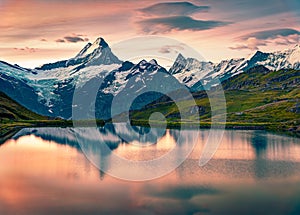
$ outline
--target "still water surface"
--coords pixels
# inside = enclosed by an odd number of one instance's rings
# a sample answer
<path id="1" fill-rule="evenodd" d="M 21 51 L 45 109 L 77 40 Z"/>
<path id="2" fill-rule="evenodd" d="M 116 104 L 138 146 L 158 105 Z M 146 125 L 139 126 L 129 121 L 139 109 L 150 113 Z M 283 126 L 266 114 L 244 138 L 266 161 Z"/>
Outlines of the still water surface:
<path id="1" fill-rule="evenodd" d="M 209 130 L 202 130 L 196 139 L 196 147 L 187 160 L 170 174 L 154 180 L 143 182 L 130 182 L 114 178 L 97 169 L 85 156 L 77 143 L 73 128 L 30 128 L 24 129 L 0 146 L 0 214 L 129 214 L 300 214 L 300 139 L 277 135 L 262 131 L 226 130 L 221 144 L 213 158 L 203 168 L 198 165 L 199 157 L 208 135 Z M 139 139 L 132 138 L 131 142 L 122 141 L 117 134 L 123 128 L 110 128 L 100 130 L 106 142 L 115 154 L 131 160 L 148 160 L 164 155 L 175 146 L 176 130 L 167 130 L 161 139 L 137 148 Z M 102 155 L 106 169 L 110 167 L 110 154 Z M 82 134 L 87 134 L 87 143 L 91 137 L 87 130 Z"/>

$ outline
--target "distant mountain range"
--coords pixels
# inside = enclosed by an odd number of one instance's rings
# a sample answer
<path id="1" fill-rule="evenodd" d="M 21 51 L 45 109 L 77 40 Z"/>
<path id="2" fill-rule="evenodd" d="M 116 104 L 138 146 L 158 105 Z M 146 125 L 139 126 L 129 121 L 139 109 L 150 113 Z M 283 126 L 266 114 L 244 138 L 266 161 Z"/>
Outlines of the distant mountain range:
<path id="1" fill-rule="evenodd" d="M 89 43 L 73 58 L 43 65 L 39 68 L 31 69 L 23 68 L 17 65 L 12 65 L 6 62 L 0 61 L 0 91 L 4 93 L 27 108 L 37 113 L 44 115 L 69 119 L 72 114 L 72 102 L 75 86 L 84 89 L 86 83 L 92 83 L 103 82 L 98 91 L 98 98 L 96 104 L 96 117 L 104 119 L 110 118 L 110 107 L 113 97 L 120 97 L 130 89 L 130 92 L 138 92 L 148 80 L 144 78 L 143 74 L 148 74 L 148 78 L 156 75 L 156 71 L 173 75 L 175 81 L 184 85 L 191 91 L 195 92 L 203 89 L 203 85 L 209 88 L 217 84 L 217 80 L 224 81 L 257 66 L 263 66 L 269 70 L 276 71 L 287 69 L 300 70 L 300 47 L 297 45 L 291 49 L 270 53 L 265 53 L 258 51 L 248 58 L 232 59 L 222 61 L 216 64 L 211 62 L 201 62 L 196 59 L 190 58 L 186 58 L 179 54 L 173 65 L 168 71 L 157 63 L 155 59 L 148 62 L 143 60 L 137 64 L 127 61 L 121 61 L 118 57 L 113 54 L 109 46 L 103 38 L 98 38 L 93 44 Z M 131 107 L 134 109 L 138 109 L 158 99 L 161 95 L 153 93 L 140 98 L 138 103 Z M 164 84 L 168 85 L 168 81 Z"/>
<path id="2" fill-rule="evenodd" d="M 282 51 L 279 51 L 271 53 L 265 53 L 258 51 L 246 59 L 245 58 L 241 58 L 226 60 L 221 61 L 220 63 L 204 62 L 199 62 L 198 60 L 191 58 L 184 58 L 180 53 L 178 56 L 172 67 L 170 68 L 169 72 L 175 76 L 180 82 L 184 84 L 188 87 L 193 91 L 197 91 L 202 89 L 202 84 L 212 86 L 217 83 L 216 80 L 220 80 L 221 82 L 236 75 L 244 72 L 251 68 L 256 66 L 261 65 L 272 71 L 277 71 L 283 69 L 293 69 L 297 70 L 300 69 L 300 46 L 296 45 L 294 48 Z"/>

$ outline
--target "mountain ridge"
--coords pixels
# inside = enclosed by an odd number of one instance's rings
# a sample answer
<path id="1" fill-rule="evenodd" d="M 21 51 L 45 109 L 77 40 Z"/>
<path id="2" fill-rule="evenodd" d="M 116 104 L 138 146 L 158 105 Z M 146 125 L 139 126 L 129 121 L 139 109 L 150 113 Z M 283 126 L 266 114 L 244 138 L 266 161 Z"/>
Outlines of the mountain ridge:
<path id="1" fill-rule="evenodd" d="M 127 61 L 121 61 L 118 57 L 113 54 L 108 44 L 103 38 L 99 37 L 92 43 L 87 43 L 79 52 L 75 57 L 65 60 L 43 65 L 35 69 L 27 69 L 4 62 L 0 63 L 0 91 L 2 91 L 21 104 L 37 113 L 54 117 L 61 117 L 67 119 L 71 118 L 72 108 L 72 100 L 75 88 L 82 88 L 85 84 L 90 82 L 97 83 L 103 82 L 99 90 L 99 97 L 104 98 L 103 104 L 97 108 L 109 108 L 112 98 L 117 95 L 125 88 L 131 87 L 138 91 L 143 88 L 142 84 L 131 82 L 132 86 L 128 86 L 128 80 L 137 75 L 141 77 L 144 72 L 160 70 L 171 75 L 191 91 L 196 92 L 203 89 L 203 85 L 208 89 L 217 85 L 217 84 L 259 65 L 263 65 L 270 70 L 285 69 L 300 69 L 300 49 L 298 45 L 291 49 L 271 53 L 255 52 L 251 57 L 224 60 L 219 63 L 203 62 L 193 58 L 186 58 L 181 54 L 178 55 L 173 65 L 168 71 L 163 67 L 159 65 L 155 59 L 148 61 L 141 61 L 137 64 Z M 151 99 L 144 98 L 146 103 L 151 103 Z M 156 99 L 156 96 L 149 96 Z M 136 86 L 140 86 L 139 90 Z"/>
<path id="2" fill-rule="evenodd" d="M 201 90 L 203 89 L 202 85 L 207 85 L 207 89 L 215 85 L 220 81 L 221 82 L 227 79 L 258 65 L 263 65 L 269 69 L 276 71 L 282 69 L 300 69 L 300 48 L 299 43 L 292 48 L 284 50 L 267 53 L 262 52 L 258 50 L 247 58 L 234 58 L 226 60 L 223 60 L 219 63 L 211 63 L 209 67 L 203 71 L 200 66 L 200 72 L 203 72 L 201 77 L 198 72 L 198 77 L 193 74 L 189 74 L 184 77 L 180 77 L 181 80 L 186 80 L 187 78 L 190 82 L 194 75 L 196 79 L 190 87 L 194 91 Z M 181 68 L 186 69 L 188 62 L 187 64 L 189 58 L 184 58 L 180 53 L 170 70 L 173 74 L 173 67 Z M 204 64 L 207 64 L 211 62 L 201 62 Z M 175 76 L 179 73 L 176 71 Z"/>

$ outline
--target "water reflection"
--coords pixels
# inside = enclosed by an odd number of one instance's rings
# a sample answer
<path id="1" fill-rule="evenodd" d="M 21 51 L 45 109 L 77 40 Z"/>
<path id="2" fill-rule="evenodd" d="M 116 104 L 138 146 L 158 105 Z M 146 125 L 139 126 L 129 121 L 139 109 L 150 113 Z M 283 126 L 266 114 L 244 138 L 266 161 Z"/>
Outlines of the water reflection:
<path id="1" fill-rule="evenodd" d="M 195 150 L 183 164 L 171 173 L 156 180 L 140 183 L 122 181 L 109 176 L 100 171 L 87 160 L 77 142 L 74 128 L 28 128 L 21 131 L 11 139 L 5 142 L 0 148 L 0 214 L 140 214 L 263 214 L 300 214 L 300 146 L 299 139 L 281 136 L 259 131 L 239 131 L 227 130 L 220 146 L 213 159 L 203 167 L 198 167 L 198 160 L 209 131 L 204 129 L 198 137 Z M 105 170 L 110 168 L 111 153 L 133 160 L 146 160 L 152 157 L 159 157 L 173 148 L 178 134 L 176 130 L 168 130 L 156 142 L 139 147 L 131 142 L 139 140 L 137 135 L 131 135 L 132 141 L 127 142 L 118 135 L 122 131 L 124 135 L 128 130 L 110 125 L 99 129 L 105 144 L 113 150 L 109 153 L 105 153 L 98 145 L 93 145 L 94 135 L 94 130 L 87 128 L 82 129 L 82 137 Z M 190 143 L 181 143 L 182 151 Z M 151 137 L 144 142 L 151 143 Z"/>
<path id="2" fill-rule="evenodd" d="M 103 180 L 105 174 L 111 167 L 111 159 L 112 153 L 125 159 L 129 159 L 135 161 L 145 161 L 161 157 L 174 148 L 176 144 L 180 144 L 180 148 L 183 152 L 188 147 L 191 141 L 187 136 L 191 136 L 191 131 L 182 132 L 186 137 L 186 141 L 178 143 L 176 141 L 179 135 L 179 130 L 167 130 L 163 132 L 159 129 L 152 129 L 152 134 L 146 139 L 138 135 L 140 133 L 134 133 L 126 127 L 127 125 L 118 124 L 115 126 L 108 124 L 104 127 L 98 128 L 77 128 L 76 133 L 73 128 L 27 128 L 22 130 L 12 138 L 17 139 L 23 136 L 32 135 L 54 142 L 58 144 L 67 145 L 77 149 L 80 153 L 84 149 L 86 154 L 93 158 L 92 161 L 103 170 L 99 174 Z M 299 139 L 271 134 L 263 131 L 242 131 L 226 130 L 223 141 L 211 162 L 203 168 L 207 172 L 207 167 L 211 168 L 210 171 L 221 173 L 228 176 L 236 177 L 238 174 L 251 173 L 257 178 L 285 177 L 294 173 L 294 163 L 300 162 L 300 150 Z M 196 140 L 197 142 L 196 147 L 190 157 L 190 159 L 198 160 L 209 133 L 209 130 L 202 130 Z M 135 131 L 146 131 L 141 127 L 135 127 Z M 155 138 L 155 134 L 164 134 L 159 138 Z M 124 135 L 130 142 L 124 141 Z M 120 172 L 124 166 L 120 163 Z M 216 162 L 222 162 L 222 164 L 217 164 Z M 82 144 L 78 144 L 78 139 Z M 219 168 L 224 168 L 221 172 Z M 102 135 L 99 139 L 99 133 Z M 108 146 L 109 150 L 105 147 Z"/>
<path id="3" fill-rule="evenodd" d="M 255 154 L 256 158 L 254 161 L 254 173 L 257 178 L 262 178 L 269 177 L 271 174 L 268 167 L 268 162 L 265 158 L 265 157 L 267 150 L 267 137 L 260 131 L 254 131 L 250 141 L 255 151 Z M 276 168 L 274 164 L 272 169 Z"/>
<path id="4" fill-rule="evenodd" d="M 258 159 L 263 158 L 266 152 L 268 143 L 267 141 L 268 141 L 266 134 L 265 136 L 262 131 L 254 131 L 251 138 L 250 142 L 251 142 L 255 150 L 256 158 Z"/>
<path id="5" fill-rule="evenodd" d="M 169 130 L 166 131 L 160 128 L 151 128 L 146 136 L 140 136 L 140 133 L 134 131 L 129 129 L 127 124 L 117 124 L 115 127 L 116 134 L 108 132 L 102 133 L 96 128 L 77 128 L 74 130 L 77 139 L 82 150 L 89 160 L 97 167 L 103 171 L 115 177 L 126 180 L 134 180 L 142 181 L 160 177 L 167 174 L 175 169 L 183 162 L 193 149 L 193 145 L 196 143 L 198 134 L 196 131 L 186 130 L 176 130 L 176 133 L 180 133 L 177 140 L 170 134 Z M 140 132 L 143 128 L 136 129 Z M 120 144 L 124 146 L 122 151 Z M 112 153 L 112 149 L 116 149 L 114 153 Z M 160 138 L 159 133 L 163 135 Z"/>

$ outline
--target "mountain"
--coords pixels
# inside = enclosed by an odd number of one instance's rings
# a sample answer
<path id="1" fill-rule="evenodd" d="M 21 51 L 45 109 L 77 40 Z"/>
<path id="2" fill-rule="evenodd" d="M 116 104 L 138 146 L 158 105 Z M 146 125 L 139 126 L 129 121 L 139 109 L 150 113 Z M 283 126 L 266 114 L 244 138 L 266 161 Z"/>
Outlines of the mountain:
<path id="1" fill-rule="evenodd" d="M 68 60 L 61 61 L 54 63 L 46 64 L 38 68 L 30 70 L 26 70 L 22 68 L 2 62 L 0 62 L 0 90 L 29 109 L 41 114 L 51 116 L 57 116 L 65 118 L 71 118 L 72 99 L 75 87 L 76 86 L 80 87 L 91 79 L 101 76 L 105 76 L 109 72 L 120 67 L 122 62 L 112 53 L 110 48 L 103 38 L 98 38 L 93 44 L 89 44 L 74 57 Z"/>
<path id="2" fill-rule="evenodd" d="M 131 105 L 127 110 L 131 109 L 138 109 L 151 102 L 161 97 L 161 93 L 154 92 L 153 88 L 156 91 L 164 92 L 168 92 L 172 89 L 174 82 L 180 84 L 174 77 L 169 75 L 166 69 L 161 66 L 157 64 L 156 60 L 153 59 L 148 62 L 145 60 L 140 61 L 139 63 L 135 65 L 129 70 L 121 73 L 122 75 L 126 74 L 126 77 L 120 79 L 120 75 L 115 75 L 118 77 L 106 90 L 111 88 L 113 85 L 115 89 L 118 89 L 117 95 L 115 91 L 115 100 L 119 102 L 120 106 L 125 105 L 132 98 L 136 98 Z M 123 80 L 121 87 L 117 88 L 115 83 L 121 84 L 119 80 Z M 164 77 L 163 74 L 167 74 Z M 124 110 L 124 108 L 119 110 Z M 152 85 L 155 84 L 155 86 Z"/>
<path id="3" fill-rule="evenodd" d="M 208 73 L 202 78 L 202 80 L 194 84 L 191 88 L 194 92 L 195 91 L 203 89 L 201 84 L 207 85 L 208 88 L 217 84 L 219 79 L 220 83 L 221 82 L 236 75 L 244 72 L 256 66 L 261 65 L 273 71 L 277 71 L 283 69 L 300 69 L 300 46 L 297 45 L 291 49 L 281 51 L 277 51 L 272 53 L 265 53 L 258 51 L 246 59 L 242 58 L 236 59 L 224 60 L 217 64 L 213 64 L 213 69 L 209 71 L 209 69 L 202 72 L 202 67 L 197 68 L 200 73 Z"/>
<path id="4" fill-rule="evenodd" d="M 88 66 L 102 65 L 118 64 L 122 63 L 111 51 L 111 50 L 106 42 L 103 38 L 100 37 L 96 39 L 96 40 L 93 44 L 89 43 L 78 53 L 75 57 L 68 60 L 58 61 L 58 62 L 46 64 L 38 68 L 35 69 L 40 70 L 51 70 L 59 68 L 69 68 L 67 69 L 74 71 L 72 72 L 78 71 L 78 70 Z"/>
<path id="5" fill-rule="evenodd" d="M 300 55 L 300 46 L 296 45 L 294 48 L 285 50 L 283 51 L 279 51 L 272 53 L 265 53 L 258 51 L 250 59 L 245 67 L 252 67 L 255 65 L 262 65 L 271 70 L 290 69 L 300 69 L 300 61 L 299 63 Z"/>
<path id="6" fill-rule="evenodd" d="M 38 101 L 42 99 L 39 95 L 36 85 L 39 83 L 33 80 L 29 80 L 28 76 L 34 76 L 36 73 L 32 70 L 24 69 L 18 66 L 9 64 L 0 60 L 0 91 L 3 92 L 10 97 L 27 108 L 35 112 L 45 115 L 47 115 L 47 107 Z"/>
<path id="7" fill-rule="evenodd" d="M 73 96 L 75 87 L 88 97 L 88 92 L 92 90 L 98 92 L 96 103 L 97 117 L 105 119 L 110 118 L 110 108 L 113 97 L 124 99 L 128 93 L 132 94 L 137 93 L 145 87 L 145 83 L 156 76 L 156 72 L 168 73 L 164 68 L 158 65 L 155 59 L 148 62 L 144 60 L 136 64 L 127 61 L 122 62 L 112 53 L 110 48 L 103 38 L 98 38 L 93 44 L 89 43 L 72 59 L 46 64 L 38 68 L 29 70 L 5 63 L 0 64 L 0 80 L 3 84 L 0 87 L 0 91 L 5 93 L 31 110 L 44 115 L 69 119 L 72 113 Z M 132 108 L 138 108 L 158 98 L 159 94 L 153 93 L 148 93 L 147 96 L 141 96 Z M 164 88 L 168 88 L 168 81 L 164 81 Z M 102 82 L 101 86 L 97 85 Z"/>
<path id="8" fill-rule="evenodd" d="M 199 81 L 204 77 L 211 72 L 213 72 L 214 66 L 215 65 L 211 62 L 201 62 L 196 59 L 192 58 L 185 58 L 180 54 L 179 54 L 171 68 L 169 69 L 169 73 L 173 75 L 176 79 L 188 87 L 192 87 Z"/>
<path id="9" fill-rule="evenodd" d="M 103 38 L 99 37 L 94 43 L 89 43 L 76 55 L 72 58 L 58 62 L 46 64 L 34 69 L 28 69 L 15 65 L 0 61 L 0 90 L 13 99 L 27 108 L 37 113 L 48 116 L 57 117 L 61 117 L 67 119 L 71 118 L 72 112 L 72 103 L 76 109 L 77 104 L 73 104 L 73 96 L 75 89 L 79 89 L 82 94 L 83 98 L 90 98 L 89 91 L 97 91 L 97 98 L 95 103 L 96 109 L 96 118 L 107 119 L 111 117 L 111 103 L 115 97 L 118 101 L 126 103 L 129 94 L 135 99 L 130 109 L 138 109 L 158 99 L 162 95 L 158 93 L 149 92 L 144 95 L 138 95 L 146 90 L 145 86 L 153 80 L 159 82 L 156 87 L 163 92 L 169 92 L 172 88 L 173 83 L 177 84 L 181 83 L 193 92 L 195 92 L 213 87 L 218 84 L 218 80 L 224 81 L 255 67 L 261 65 L 270 70 L 275 71 L 283 69 L 300 69 L 300 49 L 298 45 L 293 48 L 288 50 L 270 53 L 264 53 L 258 51 L 248 58 L 243 58 L 224 60 L 219 63 L 206 62 L 202 62 L 192 58 L 186 58 L 179 54 L 172 67 L 168 71 L 157 63 L 155 59 L 148 62 L 143 60 L 136 64 L 128 61 L 121 61 L 118 57 L 113 54 L 108 44 Z M 159 77 L 159 73 L 166 74 L 165 77 Z"/>
<path id="10" fill-rule="evenodd" d="M 117 103 L 114 104 L 114 115 L 132 109 L 138 109 L 162 96 L 162 94 L 154 91 L 171 92 L 176 84 L 181 85 L 179 81 L 168 73 L 164 68 L 157 64 L 156 60 L 152 59 L 148 63 L 145 59 L 136 64 L 126 61 L 117 69 L 111 71 L 104 79 L 101 77 L 91 79 L 86 86 L 83 86 L 80 91 L 80 98 L 86 98 L 91 90 L 98 89 L 96 103 L 95 101 L 96 117 L 100 119 L 108 119 L 112 117 L 111 109 L 113 100 Z M 89 108 L 76 103 L 74 103 L 74 110 L 88 110 Z M 87 118 L 93 118 L 93 112 L 87 114 Z M 155 84 L 155 90 L 149 89 L 154 86 L 152 85 Z M 97 86 L 102 82 L 101 87 Z M 166 74 L 163 78 L 163 74 Z"/>

